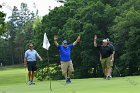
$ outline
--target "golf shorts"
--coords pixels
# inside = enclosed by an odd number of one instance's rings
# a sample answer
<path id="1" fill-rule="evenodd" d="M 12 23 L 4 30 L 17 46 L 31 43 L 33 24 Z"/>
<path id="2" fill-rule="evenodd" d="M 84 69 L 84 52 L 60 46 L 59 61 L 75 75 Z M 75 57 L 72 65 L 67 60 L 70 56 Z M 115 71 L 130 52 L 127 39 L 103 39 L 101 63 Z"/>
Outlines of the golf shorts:
<path id="1" fill-rule="evenodd" d="M 69 61 L 65 62 L 61 61 L 61 66 L 62 74 L 64 74 L 68 72 L 68 71 L 73 72 L 74 72 L 73 64 L 72 61 Z"/>
<path id="2" fill-rule="evenodd" d="M 36 65 L 36 61 L 27 61 L 28 72 L 29 71 L 36 71 L 37 69 Z"/>
<path id="3" fill-rule="evenodd" d="M 111 57 L 109 57 L 101 59 L 101 64 L 103 69 L 107 68 L 111 68 L 113 66 L 113 62 L 111 61 Z"/>

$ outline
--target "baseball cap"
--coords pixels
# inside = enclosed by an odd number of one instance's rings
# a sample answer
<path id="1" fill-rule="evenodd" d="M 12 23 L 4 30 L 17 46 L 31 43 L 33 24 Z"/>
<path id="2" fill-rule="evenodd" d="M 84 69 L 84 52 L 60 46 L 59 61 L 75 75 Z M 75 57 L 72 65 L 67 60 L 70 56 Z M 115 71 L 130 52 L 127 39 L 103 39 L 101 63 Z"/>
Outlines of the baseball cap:
<path id="1" fill-rule="evenodd" d="M 67 40 L 65 40 L 61 43 L 67 44 Z"/>
<path id="2" fill-rule="evenodd" d="M 107 42 L 107 40 L 105 39 L 103 39 L 103 42 Z"/>

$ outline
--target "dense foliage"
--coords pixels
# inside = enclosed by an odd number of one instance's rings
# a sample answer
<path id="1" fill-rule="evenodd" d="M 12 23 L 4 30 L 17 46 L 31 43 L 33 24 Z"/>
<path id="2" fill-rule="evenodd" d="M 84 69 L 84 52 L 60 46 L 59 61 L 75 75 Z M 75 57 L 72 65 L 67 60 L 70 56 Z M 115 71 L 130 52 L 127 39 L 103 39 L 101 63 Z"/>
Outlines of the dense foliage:
<path id="1" fill-rule="evenodd" d="M 0 12 L 0 35 L 2 35 L 6 30 L 6 25 L 4 21 L 5 19 L 6 14 L 1 11 Z M 1 4 L 0 6 L 0 10 L 2 8 Z"/>

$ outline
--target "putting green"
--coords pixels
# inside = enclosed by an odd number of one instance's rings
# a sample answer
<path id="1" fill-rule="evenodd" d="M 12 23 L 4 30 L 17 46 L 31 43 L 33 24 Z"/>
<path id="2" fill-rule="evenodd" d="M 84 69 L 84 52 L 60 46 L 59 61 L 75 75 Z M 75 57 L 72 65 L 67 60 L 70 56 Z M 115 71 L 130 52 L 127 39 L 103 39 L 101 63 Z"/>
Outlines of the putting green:
<path id="1" fill-rule="evenodd" d="M 41 82 L 36 80 L 35 79 L 36 83 L 35 85 L 28 85 L 25 83 L 26 79 L 25 77 L 26 73 L 24 68 L 14 68 L 12 69 L 0 70 L 0 93 L 139 93 L 140 89 L 140 76 L 130 77 L 124 77 L 112 78 L 111 80 L 107 80 L 100 78 L 79 79 L 72 79 L 72 83 L 67 85 L 66 85 L 64 80 L 62 80 L 52 81 L 52 91 L 50 91 L 50 83 L 49 81 L 45 81 Z"/>

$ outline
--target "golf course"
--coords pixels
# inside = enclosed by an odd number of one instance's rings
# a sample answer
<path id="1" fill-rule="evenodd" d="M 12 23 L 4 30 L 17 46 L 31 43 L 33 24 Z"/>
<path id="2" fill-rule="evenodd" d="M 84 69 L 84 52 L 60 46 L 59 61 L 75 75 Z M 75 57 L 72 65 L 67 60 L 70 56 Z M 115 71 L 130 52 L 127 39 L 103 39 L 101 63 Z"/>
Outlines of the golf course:
<path id="1" fill-rule="evenodd" d="M 27 72 L 26 72 L 24 67 L 18 66 L 12 66 L 8 67 L 1 67 L 0 70 L 0 93 L 139 93 L 140 89 L 140 76 L 122 77 L 114 77 L 110 80 L 106 80 L 102 78 L 97 78 L 79 79 L 72 79 L 72 83 L 66 85 L 64 80 L 54 80 L 51 82 L 52 86 L 52 91 L 50 91 L 50 82 L 48 81 L 39 81 L 35 79 L 36 84 L 34 85 L 30 85 L 26 84 L 26 80 Z"/>
<path id="2" fill-rule="evenodd" d="M 0 0 L 0 93 L 140 93 L 140 0 Z"/>

